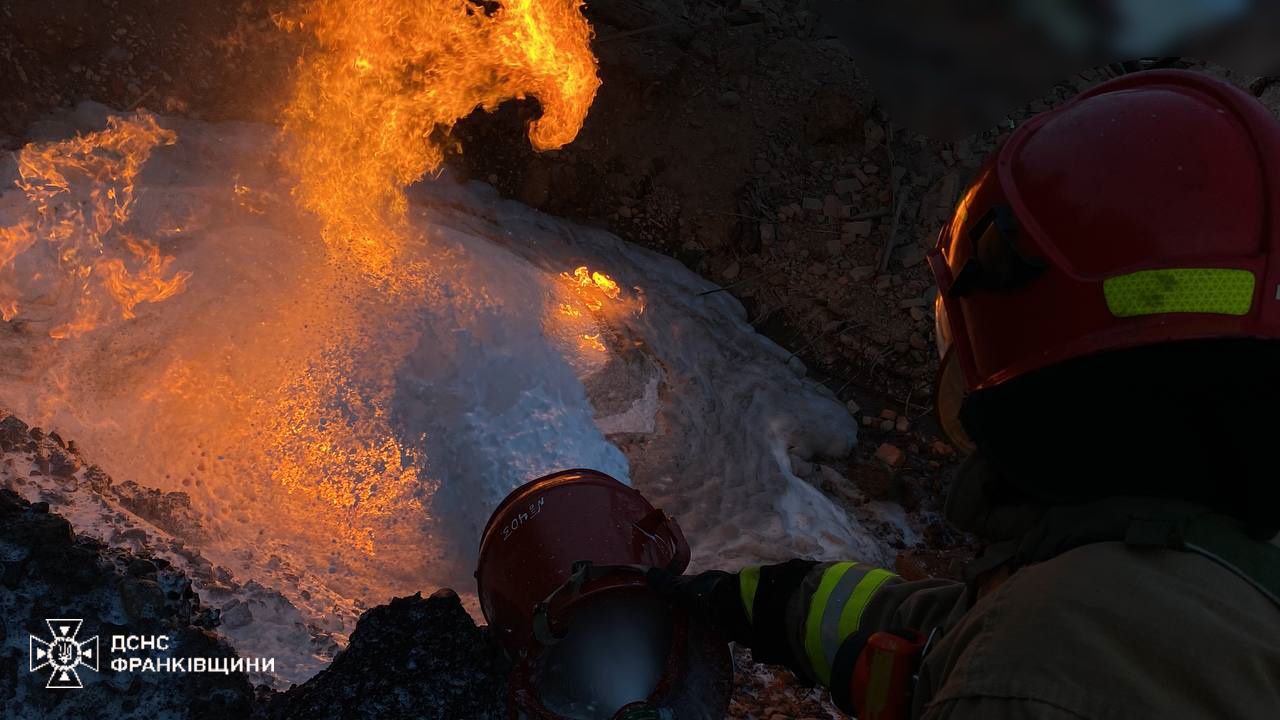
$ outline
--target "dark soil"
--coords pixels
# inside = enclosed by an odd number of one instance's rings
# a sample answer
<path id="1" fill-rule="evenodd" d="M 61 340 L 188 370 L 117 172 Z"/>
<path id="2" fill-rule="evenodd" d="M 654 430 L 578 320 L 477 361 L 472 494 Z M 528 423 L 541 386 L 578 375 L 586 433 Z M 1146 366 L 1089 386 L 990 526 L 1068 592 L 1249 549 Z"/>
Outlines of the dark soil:
<path id="1" fill-rule="evenodd" d="M 324 670 L 305 683 L 271 698 L 264 715 L 271 720 L 343 720 L 401 718 L 504 718 L 507 669 L 499 649 L 482 628 L 477 628 L 453 591 L 442 590 L 425 599 L 420 595 L 393 599 L 390 603 L 367 611 L 360 620 L 347 648 Z"/>

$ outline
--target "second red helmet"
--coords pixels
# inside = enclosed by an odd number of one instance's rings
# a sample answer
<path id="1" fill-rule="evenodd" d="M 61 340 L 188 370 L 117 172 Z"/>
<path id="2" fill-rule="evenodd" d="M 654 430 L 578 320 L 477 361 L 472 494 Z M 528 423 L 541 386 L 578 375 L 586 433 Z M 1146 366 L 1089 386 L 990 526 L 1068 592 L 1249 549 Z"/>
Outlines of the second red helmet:
<path id="1" fill-rule="evenodd" d="M 1022 125 L 984 165 L 958 205 L 929 260 L 938 282 L 938 344 L 943 357 L 937 404 L 944 427 L 959 445 L 970 444 L 957 417 L 964 395 L 1073 359 L 1108 351 L 1183 340 L 1280 337 L 1280 122 L 1252 96 L 1206 75 L 1185 71 L 1150 71 L 1111 80 Z"/>

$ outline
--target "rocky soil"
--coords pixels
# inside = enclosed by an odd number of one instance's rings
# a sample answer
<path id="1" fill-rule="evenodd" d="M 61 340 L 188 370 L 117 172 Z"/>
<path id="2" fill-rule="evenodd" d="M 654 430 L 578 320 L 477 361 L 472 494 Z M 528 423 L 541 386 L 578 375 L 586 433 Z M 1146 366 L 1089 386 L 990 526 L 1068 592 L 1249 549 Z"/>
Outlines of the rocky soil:
<path id="1" fill-rule="evenodd" d="M 162 560 L 110 548 L 98 541 L 75 536 L 68 520 L 50 512 L 48 502 L 29 503 L 10 490 L 0 490 L 0 561 L 3 565 L 3 578 L 0 582 L 0 714 L 7 718 L 153 718 L 159 716 L 206 718 L 244 718 L 253 708 L 254 692 L 244 675 L 213 674 L 97 673 L 83 668 L 79 673 L 86 690 L 38 691 L 48 670 L 36 682 L 28 671 L 28 635 L 48 638 L 47 618 L 78 618 L 86 620 L 80 640 L 97 635 L 103 672 L 111 657 L 109 637 L 113 635 L 167 635 L 170 639 L 166 658 L 233 658 L 236 652 L 209 630 L 217 623 L 191 590 L 191 581 Z"/>
<path id="2" fill-rule="evenodd" d="M 271 0 L 248 3 L 175 3 L 162 0 L 70 0 L 52 3 L 0 0 L 0 122 L 0 143 L 15 144 L 30 123 L 59 107 L 68 107 L 89 98 L 123 110 L 139 108 L 199 117 L 268 120 L 275 117 L 297 49 L 286 46 L 294 37 L 276 30 L 269 14 L 286 3 Z"/>
<path id="3" fill-rule="evenodd" d="M 325 720 L 407 718 L 503 718 L 507 667 L 497 645 L 482 628 L 477 628 L 453 591 L 445 589 L 425 599 L 420 595 L 394 599 L 388 604 L 371 609 L 362 616 L 347 648 L 324 670 L 310 680 L 285 692 L 269 696 L 261 714 L 270 720 Z"/>
<path id="4" fill-rule="evenodd" d="M 502 718 L 506 668 L 500 651 L 474 623 L 452 591 L 396 599 L 363 614 L 346 648 L 331 665 L 309 681 L 286 692 L 273 692 L 262 684 L 255 689 L 244 673 L 108 671 L 110 660 L 128 657 L 157 660 L 239 657 L 217 632 L 224 619 L 202 604 L 189 578 L 163 558 L 110 548 L 100 541 L 75 534 L 68 520 L 50 511 L 48 502 L 31 503 L 7 488 L 0 491 L 0 716 L 15 719 L 150 718 L 165 717 L 219 720 L 272 719 Z M 79 669 L 83 690 L 39 690 L 49 670 L 28 672 L 28 636 L 48 637 L 45 618 L 84 619 L 80 641 L 97 635 L 100 670 Z M 111 636 L 167 636 L 165 651 L 113 652 Z"/>

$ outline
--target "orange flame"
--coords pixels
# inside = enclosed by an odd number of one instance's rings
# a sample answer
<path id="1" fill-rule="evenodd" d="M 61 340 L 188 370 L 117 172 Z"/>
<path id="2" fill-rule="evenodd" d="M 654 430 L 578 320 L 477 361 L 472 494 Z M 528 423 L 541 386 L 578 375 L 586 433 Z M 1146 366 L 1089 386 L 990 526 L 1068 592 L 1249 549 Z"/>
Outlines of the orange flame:
<path id="1" fill-rule="evenodd" d="M 396 365 L 417 343 L 410 292 L 378 299 L 379 313 L 403 326 L 386 334 L 400 343 L 373 360 L 361 353 L 371 315 L 350 304 L 346 289 L 369 278 L 394 288 L 421 274 L 422 265 L 399 255 L 400 244 L 411 238 L 404 187 L 441 167 L 454 123 L 479 108 L 491 110 L 507 99 L 537 97 L 544 113 L 527 130 L 535 149 L 553 149 L 572 141 L 583 123 L 599 83 L 581 0 L 506 0 L 492 13 L 471 0 L 301 0 L 298 14 L 276 17 L 278 26 L 308 35 L 311 50 L 301 59 L 283 120 L 289 139 L 283 158 L 298 180 L 293 195 L 302 208 L 318 216 L 332 261 L 297 304 L 280 311 L 280 326 L 291 328 L 298 353 L 249 374 L 247 360 L 230 372 L 222 348 L 210 348 L 190 358 L 175 358 L 160 389 L 148 389 L 148 401 L 172 406 L 206 424 L 212 414 L 228 426 L 219 448 L 248 444 L 265 448 L 261 466 L 274 480 L 269 511 L 278 526 L 328 536 L 314 548 L 316 557 L 350 551 L 371 555 L 387 543 L 392 518 L 413 526 L 426 481 L 412 440 L 399 437 L 393 419 Z M 176 140 L 151 118 L 113 119 L 107 130 L 62 143 L 27 148 L 20 159 L 21 186 L 33 208 L 28 221 L 0 230 L 0 268 L 13 268 L 15 257 L 48 246 L 59 270 L 84 290 L 80 312 L 51 332 L 69 337 L 94 326 L 107 306 L 127 318 L 142 302 L 158 302 L 181 291 L 187 278 L 154 241 L 127 233 L 134 179 L 153 148 Z M 273 193 L 234 180 L 230 198 L 247 213 L 265 214 L 278 203 Z M 0 272 L 0 311 L 10 318 L 22 312 L 31 273 L 13 284 Z M 383 363 L 361 373 L 374 379 L 352 388 L 355 363 Z M 592 278 L 590 292 L 601 302 L 618 290 Z M 231 482 L 232 470 L 209 470 L 208 482 Z M 411 286 L 429 295 L 428 282 Z M 70 202 L 88 192 L 89 201 Z"/>
<path id="2" fill-rule="evenodd" d="M 541 102 L 543 116 L 531 123 L 527 134 L 536 149 L 554 149 L 569 143 L 580 129 L 599 85 L 596 61 L 588 46 L 593 32 L 581 12 L 582 0 L 506 0 L 491 13 L 470 0 L 309 0 L 298 15 L 275 18 L 283 29 L 309 31 L 317 48 L 301 60 L 294 95 L 285 113 L 286 127 L 297 141 L 292 161 L 300 180 L 296 192 L 302 205 L 322 218 L 327 245 L 376 277 L 386 277 L 393 265 L 406 206 L 402 188 L 441 167 L 449 132 L 455 123 L 478 108 L 491 110 L 504 100 L 534 96 Z"/>
<path id="3" fill-rule="evenodd" d="M 618 343 L 618 338 L 612 331 L 607 333 L 607 318 L 621 313 L 642 314 L 644 310 L 644 295 L 641 288 L 635 287 L 625 295 L 620 285 L 609 275 L 600 271 L 592 271 L 586 266 L 578 266 L 572 272 L 564 271 L 559 275 L 566 286 L 566 294 L 557 293 L 559 302 L 556 312 L 549 315 L 549 320 L 562 330 L 577 338 L 580 348 L 595 353 L 606 353 L 610 344 Z M 562 300 L 568 293 L 572 293 L 569 303 Z M 586 308 L 586 314 L 579 307 Z"/>
<path id="4" fill-rule="evenodd" d="M 581 288 L 595 288 L 607 297 L 617 300 L 621 293 L 619 286 L 611 277 L 598 271 L 589 273 L 587 266 L 580 266 L 574 270 L 573 277 Z"/>
<path id="5" fill-rule="evenodd" d="M 371 280 L 384 289 L 429 292 L 422 262 L 400 254 L 401 244 L 413 234 L 406 221 L 405 187 L 441 167 L 452 125 L 478 108 L 493 109 L 504 100 L 536 95 L 544 113 L 527 131 L 534 146 L 543 150 L 568 144 L 580 129 L 599 83 L 589 44 L 592 32 L 581 12 L 581 0 L 508 0 L 492 14 L 470 0 L 302 0 L 296 13 L 275 15 L 277 27 L 307 35 L 311 46 L 299 63 L 284 119 L 286 134 L 284 161 L 297 178 L 294 196 L 300 207 L 318 216 L 334 270 L 334 297 L 317 299 L 314 313 L 325 318 L 309 354 L 266 404 L 261 441 L 270 450 L 272 479 L 293 498 L 318 503 L 342 527 L 337 533 L 351 547 L 370 554 L 380 540 L 370 531 L 385 517 L 403 515 L 405 498 L 420 492 L 424 479 L 418 477 L 421 460 L 394 432 L 390 416 L 396 352 L 387 356 L 385 369 L 364 372 L 387 380 L 350 392 L 352 366 L 371 362 L 356 353 L 369 318 L 342 303 L 337 292 L 349 281 Z M 231 187 L 235 201 L 249 213 L 260 214 L 274 203 L 274 196 L 236 180 Z M 395 293 L 384 302 L 413 304 L 412 293 Z M 417 338 L 407 321 L 403 341 L 406 354 Z"/>
<path id="6" fill-rule="evenodd" d="M 156 243 L 131 235 L 125 228 L 133 208 L 135 179 L 155 147 L 175 143 L 176 134 L 159 126 L 153 116 L 141 114 L 131 118 L 110 117 L 104 130 L 57 142 L 26 145 L 18 154 L 18 187 L 25 195 L 29 209 L 17 224 L 0 228 L 0 313 L 6 321 L 16 319 L 23 310 L 23 297 L 33 295 L 44 305 L 61 305 L 49 334 L 56 339 L 76 336 L 102 324 L 114 308 L 126 319 L 134 317 L 134 307 L 143 302 L 160 302 L 182 291 L 190 272 L 171 273 L 172 257 L 163 255 Z M 20 259 L 29 259 L 31 267 L 40 268 L 42 259 L 54 261 L 56 273 L 14 267 Z M 51 292 L 62 300 L 45 297 Z"/>
<path id="7" fill-rule="evenodd" d="M 270 193 L 256 190 L 239 182 L 238 177 L 233 184 L 233 194 L 238 205 L 247 212 L 257 215 L 264 215 L 273 199 Z"/>
<path id="8" fill-rule="evenodd" d="M 585 266 L 576 267 L 571 276 L 568 272 L 561 274 L 576 290 L 584 305 L 593 312 L 603 309 L 605 299 L 616 301 L 621 301 L 621 288 L 611 277 L 604 273 L 598 271 L 592 272 Z M 571 316 L 575 315 L 562 309 L 563 314 Z"/>

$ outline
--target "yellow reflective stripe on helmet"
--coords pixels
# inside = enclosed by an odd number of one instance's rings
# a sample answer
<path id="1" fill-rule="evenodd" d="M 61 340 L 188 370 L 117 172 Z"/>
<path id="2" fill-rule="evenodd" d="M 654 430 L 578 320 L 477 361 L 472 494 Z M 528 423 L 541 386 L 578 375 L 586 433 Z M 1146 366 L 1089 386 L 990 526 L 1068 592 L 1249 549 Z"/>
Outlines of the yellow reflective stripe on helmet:
<path id="1" fill-rule="evenodd" d="M 821 636 L 822 622 L 828 602 L 833 591 L 845 574 L 855 565 L 851 562 L 841 562 L 831 566 L 823 573 L 817 590 L 811 598 L 806 618 L 805 635 L 805 649 L 811 668 L 819 681 L 825 685 L 829 683 L 830 673 L 830 666 L 825 654 Z"/>
<path id="2" fill-rule="evenodd" d="M 1255 275 L 1247 270 L 1220 268 L 1185 268 L 1141 271 L 1104 280 L 1103 289 L 1108 308 L 1115 317 L 1131 317 L 1170 313 L 1206 313 L 1241 316 L 1247 314 L 1252 307 L 1256 281 Z"/>
<path id="3" fill-rule="evenodd" d="M 751 566 L 742 569 L 739 573 L 739 587 L 741 600 L 749 623 L 753 623 L 753 617 L 754 603 L 760 576 L 760 566 Z"/>
<path id="4" fill-rule="evenodd" d="M 859 630 L 863 614 L 870 601 L 878 590 L 889 580 L 897 576 L 884 569 L 876 569 L 869 572 L 859 581 L 850 598 L 844 605 L 839 618 L 838 633 L 838 643 L 842 641 Z"/>

